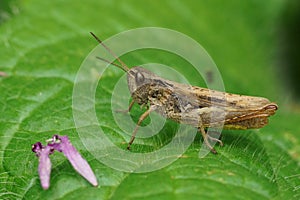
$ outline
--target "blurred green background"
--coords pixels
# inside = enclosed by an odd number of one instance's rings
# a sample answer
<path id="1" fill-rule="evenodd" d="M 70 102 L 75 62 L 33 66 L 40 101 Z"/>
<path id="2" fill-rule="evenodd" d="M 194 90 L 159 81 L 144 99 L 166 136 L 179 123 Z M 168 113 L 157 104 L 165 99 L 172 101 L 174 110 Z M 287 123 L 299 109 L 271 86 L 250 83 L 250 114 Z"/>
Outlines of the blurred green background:
<path id="1" fill-rule="evenodd" d="M 299 42 L 300 1 L 269 0 L 229 1 L 212 0 L 186 1 L 140 1 L 136 0 L 122 1 L 100 1 L 96 0 L 80 1 L 40 1 L 36 0 L 20 1 L 0 1 L 0 70 L 8 75 L 0 78 L 0 199 L 169 199 L 198 198 L 224 199 L 300 199 L 300 193 L 300 131 L 299 122 L 300 118 L 299 91 L 300 61 L 298 50 Z M 266 97 L 279 104 L 279 109 L 275 116 L 271 116 L 269 125 L 259 130 L 235 131 L 223 131 L 224 147 L 217 147 L 218 155 L 211 154 L 199 160 L 198 155 L 201 144 L 201 136 L 196 137 L 195 141 L 184 155 L 171 165 L 158 171 L 142 174 L 131 174 L 114 170 L 97 161 L 82 145 L 74 127 L 72 112 L 72 90 L 77 71 L 85 57 L 97 44 L 89 34 L 91 30 L 103 39 L 123 31 L 141 27 L 167 27 L 183 33 L 197 41 L 206 49 L 217 65 L 224 81 L 226 91 L 234 93 Z M 56 132 L 69 135 L 73 144 L 90 163 L 99 181 L 99 188 L 94 188 L 75 172 L 65 158 L 59 154 L 51 155 L 52 167 L 50 190 L 42 191 L 37 172 L 38 160 L 31 151 L 31 144 L 47 139 Z M 99 86 L 96 97 L 97 114 L 102 116 L 101 126 L 113 142 L 122 147 L 128 141 L 119 135 L 121 130 L 113 123 L 109 104 L 110 90 L 122 74 L 119 70 L 112 70 L 112 74 L 102 77 L 105 85 Z M 166 53 L 159 54 L 147 51 L 129 54 L 123 58 L 129 66 L 150 62 L 156 62 L 183 68 L 186 63 Z M 176 123 L 168 122 L 156 139 L 136 140 L 135 149 L 142 151 L 150 147 L 156 148 L 160 145 L 168 142 L 172 130 L 176 129 Z M 137 106 L 132 115 L 136 118 L 142 113 Z M 196 85 L 202 86 L 195 81 Z"/>

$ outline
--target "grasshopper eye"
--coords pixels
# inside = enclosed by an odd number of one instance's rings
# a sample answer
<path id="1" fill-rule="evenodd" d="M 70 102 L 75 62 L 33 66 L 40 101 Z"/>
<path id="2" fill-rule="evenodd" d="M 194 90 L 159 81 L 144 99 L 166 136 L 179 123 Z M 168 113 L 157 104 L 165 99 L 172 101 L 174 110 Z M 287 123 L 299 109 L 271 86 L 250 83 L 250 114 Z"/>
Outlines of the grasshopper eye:
<path id="1" fill-rule="evenodd" d="M 135 76 L 136 81 L 137 83 L 141 83 L 144 82 L 144 78 L 145 79 L 143 74 L 138 72 L 137 72 Z"/>

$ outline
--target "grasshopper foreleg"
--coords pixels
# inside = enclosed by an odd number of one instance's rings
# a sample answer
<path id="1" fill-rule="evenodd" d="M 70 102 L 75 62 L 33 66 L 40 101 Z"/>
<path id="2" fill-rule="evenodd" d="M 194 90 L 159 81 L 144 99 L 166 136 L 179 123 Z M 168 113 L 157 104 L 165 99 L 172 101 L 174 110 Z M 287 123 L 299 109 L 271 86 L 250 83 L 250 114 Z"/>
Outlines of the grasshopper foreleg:
<path id="1" fill-rule="evenodd" d="M 150 106 L 148 110 L 144 113 L 141 115 L 135 128 L 133 132 L 130 140 L 128 144 L 127 149 L 130 150 L 130 147 L 134 140 L 139 127 L 140 127 L 140 125 L 145 118 L 153 111 L 154 111 L 156 107 L 154 106 Z"/>

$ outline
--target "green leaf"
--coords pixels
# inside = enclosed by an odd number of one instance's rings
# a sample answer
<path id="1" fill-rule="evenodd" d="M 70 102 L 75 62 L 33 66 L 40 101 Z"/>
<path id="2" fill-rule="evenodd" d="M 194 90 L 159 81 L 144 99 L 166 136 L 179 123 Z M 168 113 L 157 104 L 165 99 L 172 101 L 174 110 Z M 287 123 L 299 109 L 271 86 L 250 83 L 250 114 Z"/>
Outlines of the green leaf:
<path id="1" fill-rule="evenodd" d="M 14 12 L 0 24 L 0 71 L 4 71 L 8 76 L 0 78 L 0 199 L 166 199 L 197 199 L 202 198 L 221 199 L 298 199 L 300 195 L 299 189 L 300 181 L 299 171 L 300 153 L 299 103 L 286 97 L 290 94 L 282 86 L 284 82 L 275 66 L 274 58 L 280 47 L 276 46 L 276 22 L 284 5 L 282 1 L 242 1 L 220 2 L 215 0 L 207 1 L 116 1 L 109 2 L 94 0 L 84 1 L 43 1 L 31 0 L 26 2 L 12 1 Z M 130 173 L 117 171 L 95 159 L 92 153 L 88 152 L 78 136 L 73 119 L 72 108 L 72 98 L 73 86 L 77 71 L 85 58 L 98 43 L 89 35 L 90 30 L 105 39 L 122 31 L 145 26 L 164 27 L 184 33 L 199 42 L 207 51 L 217 64 L 228 92 L 266 97 L 278 103 L 279 111 L 270 118 L 270 124 L 259 130 L 235 131 L 223 131 L 224 148 L 217 146 L 218 155 L 209 154 L 203 158 L 197 157 L 201 146 L 201 136 L 197 135 L 193 143 L 181 157 L 170 165 L 162 169 L 148 173 Z M 39 140 L 43 142 L 56 133 L 69 136 L 72 143 L 89 162 L 99 181 L 99 187 L 95 188 L 75 172 L 64 156 L 57 153 L 51 156 L 52 168 L 50 189 L 45 191 L 41 189 L 37 170 L 38 160 L 31 151 L 31 145 Z M 111 93 L 115 84 L 123 74 L 120 70 L 112 68 L 102 76 L 96 94 L 96 114 L 101 119 L 100 125 L 111 141 L 121 148 L 125 148 L 129 136 L 124 136 L 113 119 L 110 103 Z M 146 50 L 129 53 L 123 57 L 124 61 L 130 66 L 151 62 L 163 63 L 184 71 L 189 64 L 184 60 L 165 52 Z M 132 147 L 134 152 L 149 152 L 169 143 L 179 126 L 174 122 L 168 121 L 159 134 L 151 138 L 136 140 Z M 203 81 L 193 77 L 193 72 L 187 70 L 188 78 L 193 84 L 204 87 Z M 137 121 L 143 111 L 136 105 L 130 115 Z"/>

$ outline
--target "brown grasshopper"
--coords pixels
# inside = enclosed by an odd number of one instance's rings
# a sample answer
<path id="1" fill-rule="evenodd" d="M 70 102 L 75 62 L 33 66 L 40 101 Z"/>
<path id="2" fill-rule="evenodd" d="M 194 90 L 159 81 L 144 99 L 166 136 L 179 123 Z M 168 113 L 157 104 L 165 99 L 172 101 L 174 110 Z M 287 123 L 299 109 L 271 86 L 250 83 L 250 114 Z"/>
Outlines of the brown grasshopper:
<path id="1" fill-rule="evenodd" d="M 137 66 L 130 68 L 109 49 L 98 37 L 91 33 L 92 35 L 120 64 L 112 63 L 105 59 L 98 57 L 97 58 L 103 61 L 111 64 L 123 70 L 127 73 L 127 80 L 132 100 L 127 111 L 130 111 L 135 102 L 142 106 L 147 106 L 148 110 L 141 115 L 129 141 L 127 148 L 129 150 L 135 138 L 138 129 L 143 120 L 153 111 L 157 112 L 167 118 L 180 123 L 192 125 L 197 128 L 202 135 L 204 142 L 213 153 L 217 153 L 208 140 L 219 142 L 222 147 L 222 141 L 207 134 L 204 128 L 213 127 L 217 128 L 223 125 L 224 129 L 243 129 L 260 128 L 268 124 L 268 117 L 274 114 L 278 107 L 275 103 L 271 103 L 268 99 L 261 97 L 256 97 L 226 93 L 195 86 L 187 85 L 164 79 L 153 73 L 143 68 Z"/>

